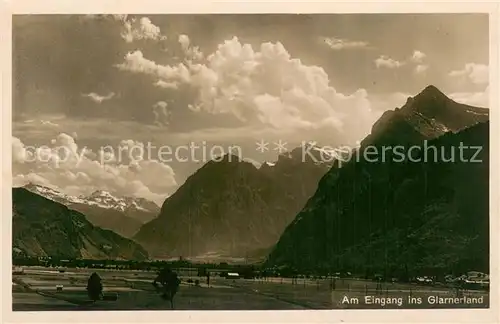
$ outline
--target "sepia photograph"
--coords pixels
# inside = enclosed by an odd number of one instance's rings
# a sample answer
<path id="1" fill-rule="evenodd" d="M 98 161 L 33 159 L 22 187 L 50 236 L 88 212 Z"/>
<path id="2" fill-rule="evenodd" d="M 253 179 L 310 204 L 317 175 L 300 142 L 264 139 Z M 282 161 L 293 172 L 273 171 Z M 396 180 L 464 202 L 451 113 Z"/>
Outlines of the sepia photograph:
<path id="1" fill-rule="evenodd" d="M 486 13 L 373 13 L 145 14 L 13 14 L 12 23 L 11 202 L 12 312 L 57 311 L 369 310 L 490 309 L 490 251 L 491 178 L 490 165 L 490 15 Z"/>

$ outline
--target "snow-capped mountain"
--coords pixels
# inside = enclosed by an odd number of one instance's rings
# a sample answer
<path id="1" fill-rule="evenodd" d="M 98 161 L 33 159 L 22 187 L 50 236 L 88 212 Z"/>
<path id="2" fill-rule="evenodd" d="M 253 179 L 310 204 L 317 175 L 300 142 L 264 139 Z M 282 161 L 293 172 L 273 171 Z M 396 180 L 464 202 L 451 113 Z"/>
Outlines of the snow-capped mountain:
<path id="1" fill-rule="evenodd" d="M 23 256 L 47 256 L 65 259 L 83 258 L 88 259 L 113 259 L 142 260 L 147 259 L 148 254 L 140 245 L 119 235 L 113 231 L 103 229 L 90 223 L 87 216 L 62 204 L 30 191 L 25 188 L 12 188 L 12 250 L 14 255 Z M 40 188 L 42 192 L 58 196 L 56 191 Z"/>
<path id="2" fill-rule="evenodd" d="M 134 210 L 134 209 L 148 212 L 157 212 L 159 208 L 154 202 L 148 200 L 143 198 L 121 197 L 117 197 L 111 194 L 110 192 L 102 190 L 97 190 L 87 197 L 83 198 L 86 204 L 91 205 L 95 205 L 104 208 L 108 208 L 115 209 L 121 211 Z M 76 199 L 82 199 L 81 197 Z"/>
<path id="3" fill-rule="evenodd" d="M 35 184 L 34 183 L 30 183 L 26 185 L 25 184 L 24 188 L 32 192 L 42 196 L 46 198 L 66 205 L 69 203 L 84 203 L 84 199 L 69 195 L 67 195 L 52 188 Z"/>
<path id="4" fill-rule="evenodd" d="M 143 198 L 125 197 L 118 197 L 107 191 L 102 190 L 98 190 L 87 196 L 73 196 L 65 194 L 57 190 L 47 187 L 31 183 L 24 186 L 25 189 L 49 199 L 63 204 L 72 209 L 80 212 L 84 214 L 90 222 L 97 226 L 115 231 L 117 233 L 126 237 L 131 237 L 138 231 L 141 225 L 154 219 L 159 213 L 160 207 L 153 202 Z"/>
<path id="5" fill-rule="evenodd" d="M 30 191 L 36 193 L 54 201 L 62 203 L 66 205 L 71 204 L 84 204 L 107 209 L 113 209 L 124 212 L 128 210 L 137 210 L 155 213 L 159 211 L 159 207 L 153 202 L 143 198 L 123 197 L 117 197 L 113 195 L 108 191 L 100 190 L 95 191 L 88 196 L 74 196 L 68 195 L 51 188 L 31 183 L 23 187 Z"/>

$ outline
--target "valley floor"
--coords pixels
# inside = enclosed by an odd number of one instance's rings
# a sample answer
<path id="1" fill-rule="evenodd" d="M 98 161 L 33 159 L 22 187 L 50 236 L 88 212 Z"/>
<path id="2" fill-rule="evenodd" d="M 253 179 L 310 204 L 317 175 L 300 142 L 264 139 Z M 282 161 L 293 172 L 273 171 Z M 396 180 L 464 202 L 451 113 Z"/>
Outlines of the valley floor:
<path id="1" fill-rule="evenodd" d="M 337 279 L 335 283 L 335 289 L 331 291 L 330 280 L 319 280 L 299 279 L 294 283 L 289 279 L 274 278 L 249 280 L 243 279 L 232 280 L 221 278 L 211 278 L 210 287 L 206 285 L 205 278 L 191 277 L 180 272 L 182 283 L 180 289 L 174 300 L 174 309 L 179 310 L 281 310 L 304 309 L 332 309 L 355 308 L 359 309 L 376 308 L 431 308 L 440 307 L 444 308 L 459 307 L 488 308 L 490 295 L 486 292 L 468 291 L 459 292 L 445 287 L 428 287 L 394 283 L 377 287 L 376 282 L 359 280 Z M 92 269 L 69 269 L 63 273 L 42 268 L 25 268 L 24 275 L 12 275 L 16 279 L 30 285 L 32 289 L 51 294 L 57 298 L 43 296 L 32 291 L 28 292 L 20 285 L 13 283 L 13 311 L 75 310 L 170 310 L 170 303 L 161 299 L 159 295 L 151 289 L 151 283 L 155 275 L 153 272 L 136 271 L 96 270 L 103 279 L 105 294 L 117 294 L 117 301 L 100 301 L 91 306 L 80 306 L 70 302 L 87 300 L 85 286 Z M 458 296 L 482 297 L 482 303 L 464 304 L 429 304 L 428 296 L 451 297 Z M 365 295 L 386 300 L 386 305 L 365 303 Z M 201 282 L 199 288 L 186 281 L 190 278 Z M 414 301 L 421 297 L 422 303 L 408 303 L 410 296 Z M 392 303 L 398 298 L 402 298 L 404 304 L 400 305 Z M 56 285 L 63 285 L 63 290 L 56 293 Z"/>

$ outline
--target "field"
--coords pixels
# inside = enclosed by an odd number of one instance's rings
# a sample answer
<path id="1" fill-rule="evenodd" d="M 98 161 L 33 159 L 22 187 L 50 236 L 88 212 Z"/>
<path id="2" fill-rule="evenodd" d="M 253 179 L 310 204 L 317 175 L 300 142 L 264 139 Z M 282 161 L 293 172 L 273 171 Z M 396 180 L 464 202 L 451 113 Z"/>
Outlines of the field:
<path id="1" fill-rule="evenodd" d="M 359 309 L 404 308 L 462 308 L 466 307 L 481 308 L 489 308 L 489 296 L 488 292 L 466 291 L 458 291 L 443 287 L 430 287 L 396 283 L 378 284 L 371 281 L 348 279 L 336 279 L 333 290 L 329 279 L 318 280 L 277 278 L 257 279 L 230 279 L 211 277 L 210 286 L 206 285 L 206 278 L 196 277 L 194 272 L 181 271 L 179 274 L 182 281 L 180 289 L 174 300 L 174 310 L 259 310 L 332 309 L 355 308 Z M 152 288 L 151 282 L 155 276 L 155 272 L 79 269 L 67 269 L 63 274 L 54 269 L 32 267 L 24 269 L 24 275 L 12 275 L 16 280 L 20 280 L 43 294 L 51 294 L 57 298 L 43 296 L 32 291 L 27 291 L 20 285 L 13 283 L 13 311 L 67 310 L 157 310 L 170 309 L 170 303 L 162 299 Z M 85 290 L 87 279 L 94 270 L 103 278 L 104 294 L 117 294 L 117 301 L 100 301 L 90 306 L 77 305 L 64 300 L 83 301 L 87 299 Z M 469 304 L 460 301 L 456 304 L 429 304 L 428 296 L 451 297 L 464 296 L 474 298 Z M 188 279 L 201 281 L 199 287 L 189 283 Z M 56 292 L 56 285 L 63 285 L 63 291 Z M 421 303 L 416 302 L 420 297 Z"/>

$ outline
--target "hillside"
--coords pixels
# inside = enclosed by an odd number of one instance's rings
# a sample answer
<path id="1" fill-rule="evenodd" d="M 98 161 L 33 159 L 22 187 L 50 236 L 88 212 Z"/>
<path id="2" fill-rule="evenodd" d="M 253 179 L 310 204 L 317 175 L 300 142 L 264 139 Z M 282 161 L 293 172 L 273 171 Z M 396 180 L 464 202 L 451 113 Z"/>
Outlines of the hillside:
<path id="1" fill-rule="evenodd" d="M 149 256 L 140 245 L 109 230 L 102 229 L 91 224 L 84 215 L 57 202 L 48 199 L 22 188 L 12 188 L 13 204 L 13 248 L 16 252 L 29 256 L 48 256 L 75 259 L 76 258 L 100 259 L 104 258 L 115 259 L 142 260 Z"/>
<path id="2" fill-rule="evenodd" d="M 415 149 L 401 162 L 398 156 L 388 149 L 384 162 L 380 157 L 375 161 L 364 158 L 351 160 L 340 168 L 332 168 L 321 180 L 315 194 L 288 227 L 267 259 L 267 266 L 290 266 L 298 268 L 349 269 L 345 271 L 364 273 L 388 273 L 401 276 L 407 276 L 424 271 L 478 269 L 488 271 L 489 261 L 489 128 L 488 110 L 459 104 L 446 97 L 434 87 L 428 87 L 421 94 L 408 100 L 407 105 L 393 112 L 387 112 L 373 127 L 372 133 L 362 142 L 361 152 L 369 146 L 377 148 L 401 146 L 405 152 L 416 145 L 421 149 Z M 483 148 L 476 159 L 482 159 L 481 163 L 464 162 L 460 160 L 460 144 L 470 146 L 479 146 Z M 455 162 L 448 162 L 441 158 L 441 148 L 445 153 L 445 158 L 450 158 L 451 150 L 455 149 Z M 438 147 L 438 158 L 434 159 L 432 150 L 425 154 L 425 148 Z M 469 159 L 475 154 L 475 150 L 465 150 L 464 158 Z"/>
<path id="3" fill-rule="evenodd" d="M 268 248 L 276 243 L 284 229 L 302 208 L 307 200 L 314 192 L 321 177 L 326 173 L 330 165 L 323 163 L 316 163 L 308 157 L 302 162 L 301 148 L 281 155 L 276 163 L 264 165 L 258 169 L 252 164 L 241 160 L 236 156 L 225 156 L 221 162 L 210 161 L 191 176 L 187 180 L 173 195 L 166 200 L 158 217 L 143 226 L 134 239 L 141 243 L 154 256 L 194 256 L 210 253 L 242 257 L 259 249 Z"/>
<path id="4" fill-rule="evenodd" d="M 87 196 L 76 197 L 64 194 L 54 189 L 43 186 L 30 183 L 24 186 L 25 189 L 62 204 L 73 210 L 83 213 L 92 224 L 105 229 L 109 229 L 125 237 L 131 238 L 139 229 L 142 225 L 156 217 L 161 209 L 155 203 L 142 198 L 122 197 L 116 197 L 106 191 L 98 190 Z"/>

